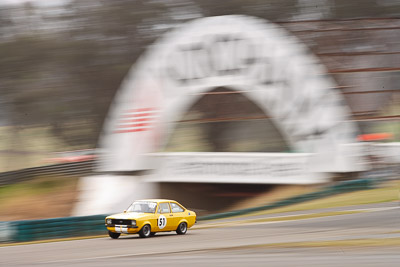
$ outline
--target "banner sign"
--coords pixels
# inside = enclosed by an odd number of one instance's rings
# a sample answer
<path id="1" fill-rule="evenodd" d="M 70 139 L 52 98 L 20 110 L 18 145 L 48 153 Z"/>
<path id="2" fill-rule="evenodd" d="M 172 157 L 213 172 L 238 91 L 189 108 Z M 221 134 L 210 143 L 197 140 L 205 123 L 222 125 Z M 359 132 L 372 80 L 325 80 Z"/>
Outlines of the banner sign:
<path id="1" fill-rule="evenodd" d="M 152 155 L 153 159 L 160 164 L 157 169 L 154 175 L 146 179 L 147 181 L 162 182 L 187 182 L 210 183 L 245 183 L 268 184 L 307 184 L 318 183 L 327 181 L 328 176 L 321 173 L 316 172 L 312 169 L 311 154 L 299 153 L 199 153 L 183 153 L 157 153 Z"/>

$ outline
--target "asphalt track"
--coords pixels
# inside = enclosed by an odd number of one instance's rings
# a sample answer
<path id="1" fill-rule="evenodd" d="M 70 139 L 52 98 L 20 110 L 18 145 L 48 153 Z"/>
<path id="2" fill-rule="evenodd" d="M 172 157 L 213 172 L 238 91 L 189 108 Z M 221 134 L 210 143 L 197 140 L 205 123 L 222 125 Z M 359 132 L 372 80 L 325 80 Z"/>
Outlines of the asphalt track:
<path id="1" fill-rule="evenodd" d="M 400 266 L 400 241 L 395 245 L 384 245 L 385 240 L 400 239 L 400 207 L 398 201 L 384 204 L 278 214 L 254 216 L 257 221 L 249 221 L 249 218 L 228 219 L 217 222 L 200 223 L 183 236 L 179 236 L 173 233 L 158 234 L 152 238 L 142 239 L 136 236 L 124 236 L 117 240 L 102 238 L 35 244 L 0 247 L 0 266 L 123 266 L 175 266 L 179 265 L 202 266 L 338 266 Z M 264 220 L 272 217 L 348 210 L 356 213 L 314 218 L 269 222 Z M 317 247 L 309 246 L 310 242 L 338 242 L 357 239 L 368 240 L 384 239 L 379 246 L 318 245 Z"/>

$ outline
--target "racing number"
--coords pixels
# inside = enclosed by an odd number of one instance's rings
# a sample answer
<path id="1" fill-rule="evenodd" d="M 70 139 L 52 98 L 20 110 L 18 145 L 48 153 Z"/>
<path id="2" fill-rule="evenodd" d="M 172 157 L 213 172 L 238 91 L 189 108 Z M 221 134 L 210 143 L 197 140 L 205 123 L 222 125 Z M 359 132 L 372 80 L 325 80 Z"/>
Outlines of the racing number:
<path id="1" fill-rule="evenodd" d="M 167 221 L 166 217 L 164 215 L 160 215 L 158 219 L 158 225 L 159 229 L 163 229 L 166 225 Z"/>

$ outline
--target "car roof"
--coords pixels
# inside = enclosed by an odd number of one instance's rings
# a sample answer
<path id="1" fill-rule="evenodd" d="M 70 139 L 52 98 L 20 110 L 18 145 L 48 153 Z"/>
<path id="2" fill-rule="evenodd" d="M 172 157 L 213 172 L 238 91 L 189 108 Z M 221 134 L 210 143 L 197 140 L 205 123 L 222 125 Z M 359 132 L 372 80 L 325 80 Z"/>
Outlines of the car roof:
<path id="1" fill-rule="evenodd" d="M 177 201 L 169 199 L 141 199 L 137 200 L 134 201 L 145 201 L 160 202 L 177 202 Z"/>

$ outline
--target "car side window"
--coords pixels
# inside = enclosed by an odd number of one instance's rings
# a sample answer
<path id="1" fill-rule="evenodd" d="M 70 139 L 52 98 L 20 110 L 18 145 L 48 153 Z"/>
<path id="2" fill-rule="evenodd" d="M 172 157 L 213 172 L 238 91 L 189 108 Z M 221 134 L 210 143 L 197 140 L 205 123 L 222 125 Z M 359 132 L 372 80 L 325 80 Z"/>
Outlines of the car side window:
<path id="1" fill-rule="evenodd" d="M 170 204 L 172 209 L 172 212 L 184 212 L 184 209 L 182 207 L 175 203 L 171 202 Z"/>
<path id="2" fill-rule="evenodd" d="M 160 203 L 159 206 L 158 213 L 162 214 L 163 213 L 168 213 L 172 212 L 170 210 L 169 204 L 167 203 Z"/>

